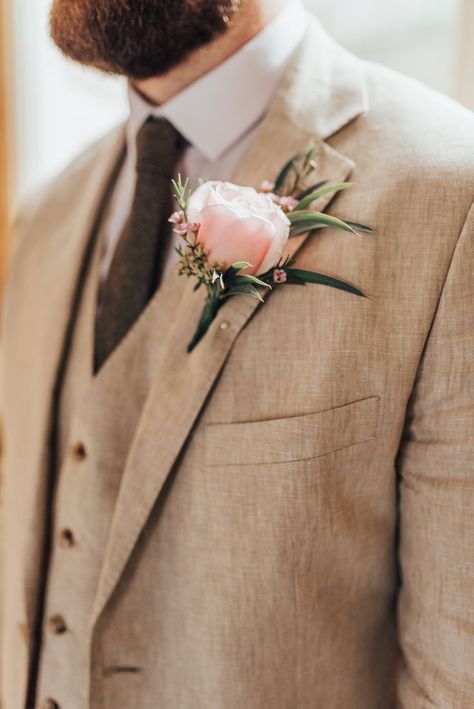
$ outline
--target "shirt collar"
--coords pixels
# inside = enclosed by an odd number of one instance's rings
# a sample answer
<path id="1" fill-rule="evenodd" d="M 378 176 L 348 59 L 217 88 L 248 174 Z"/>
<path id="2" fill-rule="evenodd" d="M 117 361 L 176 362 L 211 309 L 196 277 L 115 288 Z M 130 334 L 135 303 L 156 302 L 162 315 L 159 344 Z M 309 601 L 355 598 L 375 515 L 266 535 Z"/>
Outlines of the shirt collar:
<path id="1" fill-rule="evenodd" d="M 228 59 L 185 89 L 161 106 L 155 107 L 150 104 L 129 84 L 129 96 L 131 111 L 127 132 L 129 148 L 134 147 L 137 133 L 149 115 L 166 117 L 190 143 L 210 161 L 216 160 L 262 118 L 269 105 L 283 73 L 308 26 L 308 15 L 300 0 L 290 0 L 282 12 L 260 32 Z"/>

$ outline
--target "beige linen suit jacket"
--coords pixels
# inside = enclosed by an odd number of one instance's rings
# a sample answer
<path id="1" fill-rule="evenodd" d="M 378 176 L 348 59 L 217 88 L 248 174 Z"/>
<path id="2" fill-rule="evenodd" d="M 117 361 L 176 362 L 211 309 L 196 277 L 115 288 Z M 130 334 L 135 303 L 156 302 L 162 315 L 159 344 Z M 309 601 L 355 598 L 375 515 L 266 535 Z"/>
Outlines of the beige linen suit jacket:
<path id="1" fill-rule="evenodd" d="M 316 138 L 320 156 L 311 180 L 354 181 L 355 187 L 318 205 L 335 215 L 371 225 L 377 233 L 357 238 L 329 229 L 291 239 L 287 249 L 302 267 L 333 274 L 365 289 L 367 300 L 325 286 L 286 286 L 269 294 L 264 305 L 244 295 L 230 299 L 192 354 L 185 352 L 203 304 L 204 292 L 192 293 L 193 283 L 172 273 L 156 295 L 149 328 L 164 334 L 143 356 L 150 387 L 123 471 L 88 628 L 88 705 L 94 709 L 381 709 L 472 708 L 474 704 L 474 280 L 473 276 L 474 122 L 472 114 L 445 98 L 383 68 L 356 59 L 331 41 L 318 26 L 312 24 L 234 181 L 254 185 L 273 177 L 283 162 Z M 2 697 L 6 709 L 23 708 L 40 571 L 38 560 L 44 529 L 52 397 L 81 264 L 108 180 L 124 147 L 123 128 L 104 138 L 51 185 L 19 218 L 17 242 L 4 307 L 3 409 L 4 413 L 3 512 L 5 528 Z M 111 358 L 109 375 L 97 379 L 98 401 L 113 388 L 123 392 L 123 408 L 134 402 L 119 356 Z M 86 440 L 92 467 L 95 455 L 115 444 L 98 426 Z M 112 665 L 134 665 L 136 673 L 105 671 Z M 116 471 L 100 469 L 105 478 Z"/>

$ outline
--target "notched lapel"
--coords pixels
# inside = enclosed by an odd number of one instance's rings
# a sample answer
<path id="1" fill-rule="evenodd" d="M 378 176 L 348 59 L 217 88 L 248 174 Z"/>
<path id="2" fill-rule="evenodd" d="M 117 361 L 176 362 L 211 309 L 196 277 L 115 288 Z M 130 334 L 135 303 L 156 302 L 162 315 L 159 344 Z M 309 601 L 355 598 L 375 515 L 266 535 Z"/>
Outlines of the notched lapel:
<path id="1" fill-rule="evenodd" d="M 185 291 L 176 316 L 175 326 L 165 346 L 165 353 L 161 359 L 154 384 L 146 403 L 126 465 L 109 536 L 91 620 L 93 627 L 114 591 L 140 535 L 180 452 L 239 334 L 261 303 L 247 296 L 234 296 L 224 305 L 205 336 L 189 355 L 186 350 L 204 303 L 205 295 L 203 289 L 193 292 L 193 282 L 182 279 Z M 258 186 L 263 179 L 273 179 L 286 160 L 305 149 L 314 139 L 320 146 L 317 168 L 310 177 L 311 183 L 323 180 L 338 182 L 346 180 L 354 166 L 353 161 L 334 150 L 311 128 L 296 124 L 292 105 L 286 106 L 288 87 L 284 85 L 262 125 L 256 140 L 233 178 L 235 183 Z M 284 253 L 293 256 L 308 237 L 308 234 L 290 238 Z M 329 195 L 319 202 L 319 209 L 324 209 L 333 197 Z M 360 112 L 360 103 L 352 107 L 351 119 Z M 340 126 L 340 112 L 336 111 L 333 124 Z M 291 79 L 287 79 L 292 91 L 294 87 Z"/>

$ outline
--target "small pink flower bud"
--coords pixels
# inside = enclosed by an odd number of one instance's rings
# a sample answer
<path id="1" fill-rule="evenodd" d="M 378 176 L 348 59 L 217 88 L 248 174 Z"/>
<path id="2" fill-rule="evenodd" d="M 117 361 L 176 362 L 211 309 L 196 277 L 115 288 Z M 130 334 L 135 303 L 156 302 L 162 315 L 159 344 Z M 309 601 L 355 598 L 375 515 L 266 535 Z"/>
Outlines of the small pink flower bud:
<path id="1" fill-rule="evenodd" d="M 181 224 L 177 224 L 173 229 L 174 230 L 172 231 L 181 236 L 185 236 L 187 234 L 188 230 L 188 224 L 185 222 Z"/>
<path id="2" fill-rule="evenodd" d="M 279 198 L 278 202 L 285 212 L 291 212 L 295 208 L 298 203 L 297 199 L 291 196 L 283 196 Z"/>
<path id="3" fill-rule="evenodd" d="M 287 274 L 285 270 L 283 269 L 274 269 L 273 274 L 273 279 L 275 283 L 283 283 L 287 281 Z"/>
<path id="4" fill-rule="evenodd" d="M 265 193 L 270 193 L 274 189 L 275 183 L 268 180 L 263 180 L 260 186 L 260 190 Z"/>
<path id="5" fill-rule="evenodd" d="M 187 226 L 189 231 L 190 231 L 195 234 L 197 234 L 200 228 L 201 224 L 198 222 L 189 222 Z"/>
<path id="6" fill-rule="evenodd" d="M 176 211 L 169 217 L 168 221 L 171 223 L 176 224 L 181 224 L 184 222 L 185 216 L 183 211 Z"/>

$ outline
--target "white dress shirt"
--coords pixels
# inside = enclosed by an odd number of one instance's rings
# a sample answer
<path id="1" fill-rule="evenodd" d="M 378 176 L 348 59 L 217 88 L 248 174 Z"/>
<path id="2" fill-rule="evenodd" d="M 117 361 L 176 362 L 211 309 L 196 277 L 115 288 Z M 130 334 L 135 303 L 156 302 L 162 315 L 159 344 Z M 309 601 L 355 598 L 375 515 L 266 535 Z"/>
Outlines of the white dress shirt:
<path id="1" fill-rule="evenodd" d="M 138 131 L 149 116 L 164 116 L 190 142 L 176 170 L 189 179 L 191 188 L 197 185 L 198 178 L 223 180 L 230 179 L 254 138 L 259 125 L 265 114 L 284 71 L 307 28 L 308 16 L 300 0 L 289 0 L 287 6 L 261 31 L 228 59 L 160 106 L 151 105 L 130 86 L 129 97 L 131 111 L 126 130 L 126 157 L 115 185 L 105 223 L 105 245 L 101 265 L 101 278 L 105 279 L 117 244 L 132 206 L 136 177 L 136 139 Z M 165 274 L 172 268 L 178 257 L 175 249 L 170 247 L 164 270 Z M 178 243 L 180 237 L 173 235 L 173 246 Z"/>

